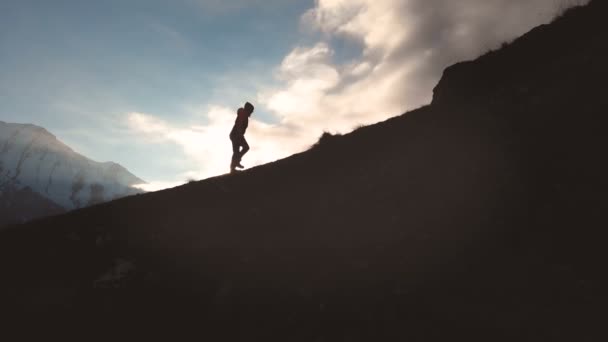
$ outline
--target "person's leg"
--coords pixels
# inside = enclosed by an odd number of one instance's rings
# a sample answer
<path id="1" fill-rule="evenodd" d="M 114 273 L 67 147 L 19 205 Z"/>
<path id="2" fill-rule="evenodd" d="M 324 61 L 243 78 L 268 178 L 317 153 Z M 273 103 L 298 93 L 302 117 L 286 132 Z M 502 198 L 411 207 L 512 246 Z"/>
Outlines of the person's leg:
<path id="1" fill-rule="evenodd" d="M 231 165 L 230 168 L 233 172 L 240 159 L 240 145 L 238 139 L 236 139 L 232 137 L 230 137 L 232 145 L 233 153 L 231 161 Z"/>
<path id="2" fill-rule="evenodd" d="M 248 152 L 250 148 L 246 140 L 243 135 L 241 143 L 242 148 L 240 152 L 240 156 L 241 158 Z M 239 160 L 240 162 L 240 159 Z"/>
<path id="3" fill-rule="evenodd" d="M 239 140 L 238 144 L 240 149 L 240 151 L 236 160 L 235 161 L 235 166 L 238 168 L 244 168 L 244 166 L 240 163 L 242 158 L 244 154 L 248 152 L 249 148 L 249 146 L 247 142 L 243 136 Z"/>

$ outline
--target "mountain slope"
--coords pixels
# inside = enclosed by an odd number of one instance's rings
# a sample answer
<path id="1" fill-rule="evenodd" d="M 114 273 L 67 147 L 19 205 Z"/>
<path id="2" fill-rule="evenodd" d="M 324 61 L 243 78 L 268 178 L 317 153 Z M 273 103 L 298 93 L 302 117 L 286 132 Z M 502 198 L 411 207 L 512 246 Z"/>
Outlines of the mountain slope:
<path id="1" fill-rule="evenodd" d="M 0 266 L 8 280 L 1 285 L 3 309 L 27 325 L 37 318 L 61 330 L 78 328 L 97 332 L 129 331 L 139 338 L 167 336 L 179 340 L 180 334 L 193 334 L 211 340 L 254 341 L 446 341 L 605 341 L 602 313 L 606 305 L 605 248 L 608 205 L 608 169 L 603 157 L 608 146 L 605 81 L 608 74 L 605 21 L 608 13 L 606 2 L 595 0 L 586 8 L 574 10 L 550 25 L 538 28 L 506 47 L 476 60 L 449 68 L 437 88 L 432 105 L 343 136 L 325 136 L 310 151 L 236 175 L 219 177 L 169 190 L 127 198 L 32 223 L 3 232 L 0 239 Z"/>
<path id="2" fill-rule="evenodd" d="M 28 187 L 16 189 L 9 185 L 3 185 L 0 191 L 0 227 L 6 226 L 12 224 L 23 223 L 36 218 L 53 215 L 57 215 L 66 212 L 63 208 L 48 199 L 33 191 Z"/>
<path id="3" fill-rule="evenodd" d="M 0 122 L 0 189 L 7 193 L 13 189 L 17 191 L 27 188 L 59 206 L 69 210 L 86 206 L 141 192 L 131 186 L 145 183 L 116 163 L 98 163 L 90 160 L 76 153 L 43 128 L 32 125 Z M 34 217 L 27 211 L 27 202 L 20 204 L 15 204 L 14 207 L 24 207 L 25 211 L 19 214 Z"/>

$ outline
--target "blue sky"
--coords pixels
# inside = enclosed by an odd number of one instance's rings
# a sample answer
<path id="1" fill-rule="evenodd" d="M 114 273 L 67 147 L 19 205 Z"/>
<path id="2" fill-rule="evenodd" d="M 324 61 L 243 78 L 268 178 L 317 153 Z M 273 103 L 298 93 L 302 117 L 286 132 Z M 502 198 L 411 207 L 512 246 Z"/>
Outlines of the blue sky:
<path id="1" fill-rule="evenodd" d="M 324 131 L 347 131 L 358 125 L 375 122 L 429 102 L 431 90 L 445 66 L 457 61 L 474 57 L 552 18 L 555 13 L 555 1 L 465 0 L 456 5 L 448 0 L 421 1 L 387 0 L 173 0 L 108 0 L 104 1 L 60 0 L 53 1 L 9 0 L 0 2 L 0 120 L 41 125 L 77 151 L 97 161 L 115 161 L 160 188 L 225 172 L 230 159 L 230 145 L 226 138 L 235 110 L 246 100 L 254 102 L 257 108 L 250 135 L 252 150 L 248 165 L 257 165 L 305 149 Z"/>

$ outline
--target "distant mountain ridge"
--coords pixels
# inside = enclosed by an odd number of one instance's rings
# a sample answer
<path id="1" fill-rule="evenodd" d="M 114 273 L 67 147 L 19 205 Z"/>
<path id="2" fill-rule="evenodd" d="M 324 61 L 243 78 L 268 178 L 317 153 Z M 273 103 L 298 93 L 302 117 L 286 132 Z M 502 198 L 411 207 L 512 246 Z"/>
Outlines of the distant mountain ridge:
<path id="1" fill-rule="evenodd" d="M 22 124 L 8 123 L 0 121 L 0 191 L 8 191 L 15 192 L 29 187 L 33 195 L 38 194 L 67 210 L 75 209 L 142 192 L 132 186 L 146 183 L 120 165 L 112 162 L 101 163 L 93 161 L 75 152 L 45 129 L 31 124 Z M 26 203 L 17 207 L 27 207 Z"/>

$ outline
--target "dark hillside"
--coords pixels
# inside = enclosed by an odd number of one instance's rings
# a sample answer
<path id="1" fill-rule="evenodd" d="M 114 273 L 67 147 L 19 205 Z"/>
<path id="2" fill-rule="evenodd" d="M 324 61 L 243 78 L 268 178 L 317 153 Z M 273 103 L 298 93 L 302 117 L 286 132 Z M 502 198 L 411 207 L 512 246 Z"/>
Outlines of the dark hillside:
<path id="1" fill-rule="evenodd" d="M 23 223 L 32 219 L 52 215 L 57 215 L 67 212 L 64 208 L 27 187 L 19 190 L 10 184 L 2 184 L 0 187 L 0 230 L 11 224 Z"/>
<path id="2" fill-rule="evenodd" d="M 595 1 L 585 8 L 573 10 L 554 23 L 537 29 L 500 50 L 447 69 L 431 105 L 344 136 L 326 136 L 309 151 L 235 175 L 218 177 L 169 190 L 131 197 L 12 228 L 0 234 L 1 310 L 26 327 L 39 327 L 21 331 L 50 335 L 56 329 L 86 341 L 102 335 L 118 339 L 161 338 L 180 341 L 186 335 L 218 341 L 605 341 L 605 309 L 608 295 L 605 270 L 608 217 L 608 167 L 606 163 L 608 116 L 606 1 Z"/>

